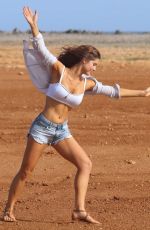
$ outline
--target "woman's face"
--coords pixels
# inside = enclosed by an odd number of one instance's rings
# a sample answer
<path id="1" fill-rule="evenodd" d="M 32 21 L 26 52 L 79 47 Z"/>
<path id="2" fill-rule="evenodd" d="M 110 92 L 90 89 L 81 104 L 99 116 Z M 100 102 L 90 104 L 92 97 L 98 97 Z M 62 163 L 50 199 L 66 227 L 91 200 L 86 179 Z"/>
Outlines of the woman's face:
<path id="1" fill-rule="evenodd" d="M 92 75 L 93 71 L 96 71 L 97 66 L 99 62 L 99 59 L 92 60 L 88 60 L 84 59 L 83 62 L 83 72 L 88 75 Z"/>

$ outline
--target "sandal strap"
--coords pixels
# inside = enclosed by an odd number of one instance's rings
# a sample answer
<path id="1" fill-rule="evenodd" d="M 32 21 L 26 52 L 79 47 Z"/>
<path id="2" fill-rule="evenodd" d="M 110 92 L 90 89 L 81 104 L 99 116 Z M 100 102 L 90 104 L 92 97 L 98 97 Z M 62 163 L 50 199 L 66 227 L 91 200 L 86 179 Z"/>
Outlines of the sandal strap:
<path id="1" fill-rule="evenodd" d="M 76 209 L 72 211 L 77 212 L 85 212 L 87 211 L 83 210 L 78 209 L 80 210 Z"/>
<path id="2" fill-rule="evenodd" d="M 88 213 L 84 210 L 76 209 L 72 211 L 77 212 L 78 212 L 78 214 L 76 213 L 72 213 L 72 219 L 75 220 L 79 220 L 95 224 L 99 224 L 101 223 L 97 221 L 92 218 L 89 214 L 90 213 Z M 79 213 L 81 213 L 80 215 L 79 217 Z M 102 229 L 101 227 L 100 229 Z M 83 213 L 85 214 L 82 214 Z"/>
<path id="3" fill-rule="evenodd" d="M 86 214 L 80 217 L 79 218 L 83 220 L 87 220 L 88 216 L 89 217 L 91 216 L 84 210 L 72 210 L 75 212 L 84 213 Z"/>

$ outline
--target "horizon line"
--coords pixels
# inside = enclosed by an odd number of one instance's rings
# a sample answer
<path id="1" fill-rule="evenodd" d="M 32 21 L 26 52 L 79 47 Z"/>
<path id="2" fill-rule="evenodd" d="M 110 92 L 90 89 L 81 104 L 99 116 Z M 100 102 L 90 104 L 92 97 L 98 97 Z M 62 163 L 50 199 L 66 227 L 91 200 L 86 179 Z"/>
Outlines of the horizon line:
<path id="1" fill-rule="evenodd" d="M 68 29 L 66 30 L 40 30 L 41 33 L 67 33 L 74 34 L 87 33 L 104 34 L 130 34 L 134 33 L 141 34 L 145 34 L 150 33 L 150 29 L 149 31 L 142 30 L 144 31 L 139 31 L 135 30 L 131 31 L 125 31 L 117 29 L 112 31 L 107 31 L 93 30 L 77 29 Z M 1 30 L 0 28 L 0 33 L 6 33 L 17 34 L 26 33 L 30 34 L 32 33 L 30 29 L 25 30 L 21 30 L 16 27 L 14 29 L 10 30 Z"/>

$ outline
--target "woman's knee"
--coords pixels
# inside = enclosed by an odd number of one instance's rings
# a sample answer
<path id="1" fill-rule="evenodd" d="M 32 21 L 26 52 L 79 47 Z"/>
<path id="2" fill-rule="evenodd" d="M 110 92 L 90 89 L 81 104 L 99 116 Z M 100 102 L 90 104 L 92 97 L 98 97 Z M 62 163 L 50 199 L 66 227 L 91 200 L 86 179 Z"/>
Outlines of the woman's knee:
<path id="1" fill-rule="evenodd" d="M 92 163 L 90 159 L 88 157 L 88 159 L 81 161 L 79 167 L 80 170 L 88 171 L 90 173 L 92 169 Z"/>
<path id="2" fill-rule="evenodd" d="M 32 170 L 28 169 L 25 169 L 21 168 L 18 174 L 19 174 L 20 179 L 23 181 L 27 180 L 31 175 L 32 174 Z"/>

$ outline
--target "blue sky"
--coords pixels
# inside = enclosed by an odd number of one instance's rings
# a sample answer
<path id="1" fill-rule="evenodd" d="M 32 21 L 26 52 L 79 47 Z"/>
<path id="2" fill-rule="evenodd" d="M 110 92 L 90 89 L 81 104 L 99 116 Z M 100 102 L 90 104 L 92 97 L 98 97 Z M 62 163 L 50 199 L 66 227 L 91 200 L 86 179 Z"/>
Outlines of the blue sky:
<path id="1" fill-rule="evenodd" d="M 16 27 L 23 31 L 29 28 L 22 14 L 22 6 L 27 5 L 34 9 L 37 9 L 39 13 L 39 26 L 41 30 L 52 31 L 63 31 L 69 29 L 81 29 L 97 31 L 113 31 L 117 30 L 126 31 L 150 31 L 150 0 L 87 0 L 56 0 L 31 0 L 33 1 L 27 0 L 1 0 L 0 11 L 0 30 L 10 31 Z"/>

